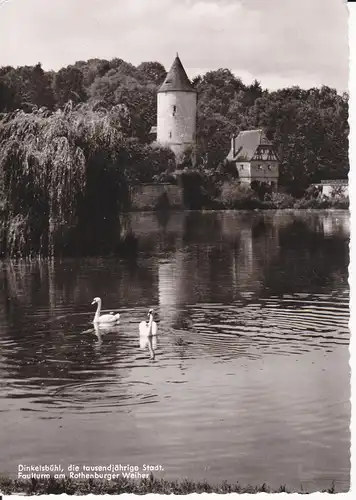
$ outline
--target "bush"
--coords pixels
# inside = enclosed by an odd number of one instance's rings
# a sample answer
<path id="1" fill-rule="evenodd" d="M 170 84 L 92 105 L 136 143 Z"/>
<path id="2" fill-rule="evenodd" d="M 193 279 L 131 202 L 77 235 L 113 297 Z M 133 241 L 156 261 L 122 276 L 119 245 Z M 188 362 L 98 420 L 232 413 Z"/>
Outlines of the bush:
<path id="1" fill-rule="evenodd" d="M 339 197 L 335 198 L 323 197 L 312 197 L 310 191 L 306 192 L 306 196 L 300 199 L 295 199 L 292 195 L 280 192 L 274 192 L 265 196 L 264 201 L 260 200 L 256 192 L 249 187 L 241 184 L 237 181 L 224 182 L 221 187 L 219 200 L 222 204 L 224 208 L 233 209 L 324 209 L 348 209 L 349 205 L 349 201 L 348 197 Z"/>
<path id="2" fill-rule="evenodd" d="M 289 194 L 276 192 L 273 192 L 270 196 L 270 202 L 272 206 L 273 204 L 273 208 L 280 209 L 286 209 L 293 208 L 295 203 L 295 199 Z"/>
<path id="3" fill-rule="evenodd" d="M 331 200 L 331 208 L 340 209 L 349 209 L 349 197 L 345 196 L 342 197 L 334 199 Z"/>
<path id="4" fill-rule="evenodd" d="M 349 209 L 349 197 L 337 198 L 331 198 L 324 196 L 317 198 L 303 198 L 295 201 L 294 206 L 295 209 Z"/>
<path id="5" fill-rule="evenodd" d="M 261 200 L 255 190 L 252 189 L 248 186 L 242 184 L 238 181 L 232 181 L 230 182 L 226 182 L 222 184 L 220 195 L 220 199 L 225 208 L 234 209 L 280 209 L 293 208 L 295 200 L 291 195 L 280 193 L 273 193 L 266 195 L 264 200 Z"/>
<path id="6" fill-rule="evenodd" d="M 219 200 L 224 204 L 225 208 L 233 209 L 240 208 L 259 208 L 264 204 L 258 198 L 256 193 L 249 187 L 242 184 L 238 181 L 233 181 L 229 182 L 226 182 L 222 184 Z"/>

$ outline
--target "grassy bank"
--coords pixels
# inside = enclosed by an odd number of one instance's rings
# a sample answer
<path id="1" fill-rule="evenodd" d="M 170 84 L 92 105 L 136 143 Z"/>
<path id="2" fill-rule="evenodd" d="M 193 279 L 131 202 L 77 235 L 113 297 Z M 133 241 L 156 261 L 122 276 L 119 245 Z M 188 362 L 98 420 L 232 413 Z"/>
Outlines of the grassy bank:
<path id="1" fill-rule="evenodd" d="M 243 486 L 239 483 L 229 484 L 225 482 L 218 485 L 211 485 L 206 482 L 195 482 L 184 479 L 179 481 L 170 481 L 155 478 L 151 475 L 148 479 L 135 480 L 123 478 L 111 481 L 97 481 L 92 479 L 80 481 L 69 479 L 59 480 L 52 478 L 48 480 L 38 480 L 34 479 L 25 481 L 14 480 L 9 478 L 4 477 L 0 478 L 0 493 L 7 495 L 21 493 L 28 495 L 38 495 L 59 494 L 78 495 L 93 494 L 97 495 L 108 494 L 120 494 L 124 493 L 143 494 L 153 493 L 160 494 L 176 494 L 181 495 L 195 493 L 215 493 L 219 494 L 234 493 L 257 493 L 261 492 L 272 493 L 278 493 L 282 492 L 293 493 L 309 493 L 301 488 L 298 491 L 286 488 L 283 484 L 277 489 L 273 489 L 265 484 L 258 486 Z M 336 493 L 334 482 L 328 489 L 321 491 L 329 493 Z"/>

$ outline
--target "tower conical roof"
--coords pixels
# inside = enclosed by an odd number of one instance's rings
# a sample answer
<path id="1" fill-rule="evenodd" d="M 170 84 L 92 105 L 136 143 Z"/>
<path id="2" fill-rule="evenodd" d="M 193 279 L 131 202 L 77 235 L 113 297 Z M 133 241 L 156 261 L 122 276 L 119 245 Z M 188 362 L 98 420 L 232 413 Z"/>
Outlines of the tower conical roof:
<path id="1" fill-rule="evenodd" d="M 157 92 L 177 91 L 196 92 L 191 83 L 177 54 L 177 55 L 163 83 Z"/>

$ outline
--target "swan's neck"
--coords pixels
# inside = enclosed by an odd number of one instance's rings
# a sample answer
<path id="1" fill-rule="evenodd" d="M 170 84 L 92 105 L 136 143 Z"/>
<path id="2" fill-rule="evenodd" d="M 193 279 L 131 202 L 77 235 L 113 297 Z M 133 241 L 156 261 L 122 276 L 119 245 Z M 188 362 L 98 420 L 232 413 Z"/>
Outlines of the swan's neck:
<path id="1" fill-rule="evenodd" d="M 100 317 L 101 307 L 101 300 L 99 300 L 97 304 L 97 309 L 94 317 L 94 321 L 98 321 L 99 317 Z"/>

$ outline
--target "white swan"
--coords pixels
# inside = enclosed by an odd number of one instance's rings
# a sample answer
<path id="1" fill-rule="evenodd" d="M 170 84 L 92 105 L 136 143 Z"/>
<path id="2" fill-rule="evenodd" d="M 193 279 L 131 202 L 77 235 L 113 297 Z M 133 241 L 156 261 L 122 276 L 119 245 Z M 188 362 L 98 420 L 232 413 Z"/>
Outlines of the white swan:
<path id="1" fill-rule="evenodd" d="M 147 316 L 148 316 L 148 320 L 146 321 L 142 321 L 139 325 L 139 331 L 141 336 L 153 336 L 157 335 L 157 324 L 153 319 L 153 309 L 149 309 Z"/>
<path id="2" fill-rule="evenodd" d="M 93 321 L 94 324 L 99 325 L 113 325 L 118 323 L 120 319 L 120 315 L 119 313 L 115 314 L 113 313 L 100 315 L 101 307 L 102 303 L 101 298 L 97 297 L 95 297 L 92 302 L 92 305 L 97 304 L 97 308 Z"/>

